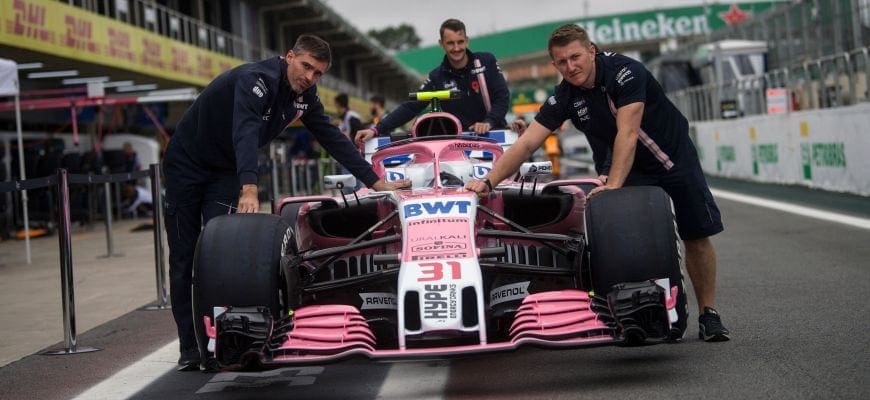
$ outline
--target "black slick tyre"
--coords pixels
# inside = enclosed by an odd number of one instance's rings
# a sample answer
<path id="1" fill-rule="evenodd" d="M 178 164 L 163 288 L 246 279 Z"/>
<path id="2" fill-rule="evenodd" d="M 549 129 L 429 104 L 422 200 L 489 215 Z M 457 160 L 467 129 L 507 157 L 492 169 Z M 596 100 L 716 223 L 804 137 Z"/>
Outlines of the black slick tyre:
<path id="1" fill-rule="evenodd" d="M 592 286 L 597 296 L 606 297 L 611 294 L 615 285 L 648 281 L 654 279 L 668 278 L 671 286 L 677 286 L 679 293 L 676 300 L 677 322 L 666 335 L 672 340 L 681 339 L 686 328 L 688 315 L 686 295 L 680 265 L 680 253 L 670 198 L 661 188 L 650 186 L 637 186 L 602 192 L 590 200 L 586 210 L 586 217 Z M 632 333 L 630 340 L 643 342 L 643 336 Z M 632 290 L 638 291 L 637 285 L 630 285 Z"/>
<path id="2" fill-rule="evenodd" d="M 293 232 L 286 221 L 275 215 L 263 214 L 232 214 L 214 218 L 204 228 L 197 243 L 194 259 L 192 295 L 195 332 L 203 361 L 212 356 L 207 352 L 208 338 L 205 332 L 204 317 L 209 316 L 214 323 L 213 307 L 266 307 L 275 320 L 283 314 L 284 302 L 281 294 L 285 285 L 280 273 L 280 264 L 283 254 L 296 250 Z"/>

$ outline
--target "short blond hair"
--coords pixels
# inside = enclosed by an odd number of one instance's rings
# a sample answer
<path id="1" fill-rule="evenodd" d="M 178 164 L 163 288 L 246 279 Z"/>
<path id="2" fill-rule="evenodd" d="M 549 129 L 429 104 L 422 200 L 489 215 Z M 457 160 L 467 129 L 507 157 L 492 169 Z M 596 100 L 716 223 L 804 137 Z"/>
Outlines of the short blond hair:
<path id="1" fill-rule="evenodd" d="M 548 42 L 548 52 L 552 60 L 552 48 L 557 46 L 560 47 L 565 46 L 574 41 L 579 41 L 583 47 L 588 47 L 592 45 L 587 32 L 581 27 L 575 24 L 567 24 L 559 27 L 554 30 L 551 35 Z"/>

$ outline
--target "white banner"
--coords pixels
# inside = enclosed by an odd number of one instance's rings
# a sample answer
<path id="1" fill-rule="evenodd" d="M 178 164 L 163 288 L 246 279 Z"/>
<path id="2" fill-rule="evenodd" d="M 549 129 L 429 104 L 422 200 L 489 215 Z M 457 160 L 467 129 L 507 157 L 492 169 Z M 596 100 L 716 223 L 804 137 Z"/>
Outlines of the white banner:
<path id="1" fill-rule="evenodd" d="M 860 104 L 852 106 L 775 115 L 759 115 L 736 120 L 721 120 L 692 123 L 696 130 L 695 142 L 698 149 L 704 171 L 710 175 L 782 184 L 797 184 L 815 188 L 870 196 L 870 117 L 870 104 Z"/>
<path id="2" fill-rule="evenodd" d="M 13 96 L 19 93 L 17 65 L 14 61 L 0 58 L 0 96 Z"/>

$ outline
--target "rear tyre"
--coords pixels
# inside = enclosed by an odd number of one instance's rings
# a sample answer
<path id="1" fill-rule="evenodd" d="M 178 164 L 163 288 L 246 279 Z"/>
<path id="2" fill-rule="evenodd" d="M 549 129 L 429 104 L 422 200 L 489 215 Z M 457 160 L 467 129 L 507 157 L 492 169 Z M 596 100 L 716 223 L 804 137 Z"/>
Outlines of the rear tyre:
<path id="1" fill-rule="evenodd" d="M 676 340 L 681 339 L 686 329 L 688 314 L 686 297 L 680 265 L 680 255 L 670 198 L 660 187 L 638 186 L 602 192 L 590 201 L 586 209 L 586 216 L 590 255 L 592 287 L 596 295 L 608 298 L 612 312 L 618 313 L 614 303 L 633 302 L 643 308 L 643 298 L 652 294 L 631 283 L 646 282 L 652 279 L 669 278 L 669 286 L 678 286 L 678 293 L 676 300 L 677 322 L 669 327 L 669 333 L 652 326 L 648 318 L 642 316 L 635 318 L 647 334 L 642 333 L 619 322 L 629 343 L 643 342 L 652 333 L 657 336 L 665 335 L 667 339 Z M 615 285 L 622 285 L 621 294 L 614 290 Z M 639 292 L 630 297 L 625 292 Z"/>
<path id="2" fill-rule="evenodd" d="M 267 310 L 273 319 L 281 318 L 286 303 L 283 298 L 284 281 L 280 275 L 280 260 L 285 253 L 295 252 L 295 242 L 292 231 L 287 222 L 275 215 L 263 214 L 232 214 L 214 218 L 205 227 L 198 240 L 194 260 L 192 293 L 193 303 L 194 327 L 203 361 L 213 357 L 207 349 L 209 339 L 205 332 L 204 317 L 208 315 L 215 324 L 214 307 L 257 307 Z M 222 364 L 226 365 L 226 357 L 221 357 Z"/>

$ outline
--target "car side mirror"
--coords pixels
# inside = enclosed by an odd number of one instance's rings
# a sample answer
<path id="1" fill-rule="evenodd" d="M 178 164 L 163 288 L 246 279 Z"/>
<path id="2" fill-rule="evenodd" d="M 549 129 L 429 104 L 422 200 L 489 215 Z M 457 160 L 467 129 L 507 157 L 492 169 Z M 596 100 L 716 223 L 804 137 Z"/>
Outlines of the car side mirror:
<path id="1" fill-rule="evenodd" d="M 324 176 L 323 181 L 324 187 L 327 189 L 335 189 L 354 188 L 357 182 L 355 176 L 348 174 L 342 175 L 330 175 Z"/>
<path id="2" fill-rule="evenodd" d="M 521 176 L 524 178 L 531 177 L 535 177 L 543 175 L 549 175 L 553 173 L 553 169 L 552 162 L 548 161 L 544 161 L 540 162 L 527 162 L 522 164 L 519 171 Z"/>

